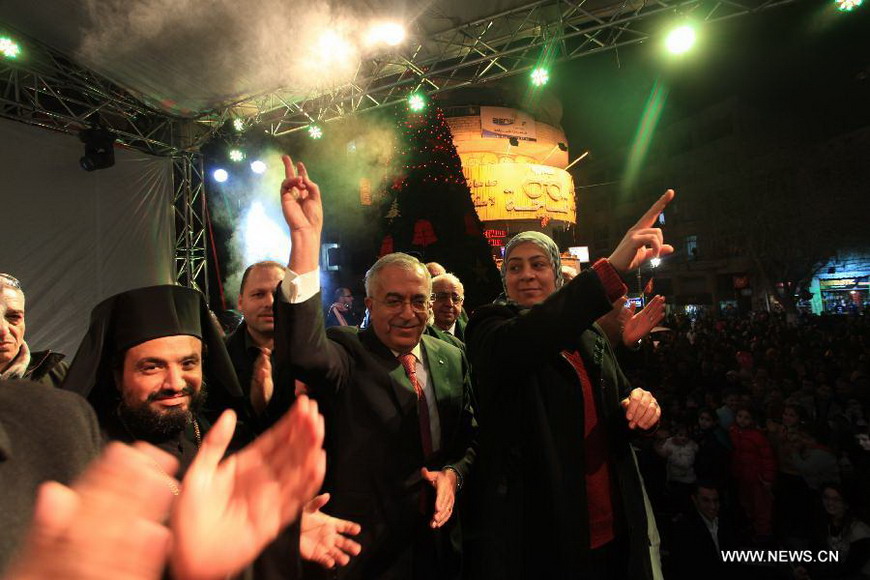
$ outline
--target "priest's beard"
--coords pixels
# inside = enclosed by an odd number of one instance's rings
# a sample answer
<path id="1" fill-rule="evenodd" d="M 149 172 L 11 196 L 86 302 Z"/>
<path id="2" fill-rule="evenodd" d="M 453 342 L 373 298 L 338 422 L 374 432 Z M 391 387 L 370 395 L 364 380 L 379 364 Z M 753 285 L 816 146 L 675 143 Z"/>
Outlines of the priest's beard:
<path id="1" fill-rule="evenodd" d="M 155 409 L 150 403 L 164 393 L 159 392 L 152 395 L 146 401 L 132 405 L 123 400 L 118 405 L 118 415 L 122 423 L 135 438 L 151 442 L 158 442 L 175 436 L 182 432 L 191 421 L 193 417 L 203 406 L 207 397 L 207 390 L 204 381 L 198 392 L 194 393 L 192 389 L 186 387 L 182 393 L 191 395 L 189 407 L 184 409 L 173 407 L 162 410 Z"/>

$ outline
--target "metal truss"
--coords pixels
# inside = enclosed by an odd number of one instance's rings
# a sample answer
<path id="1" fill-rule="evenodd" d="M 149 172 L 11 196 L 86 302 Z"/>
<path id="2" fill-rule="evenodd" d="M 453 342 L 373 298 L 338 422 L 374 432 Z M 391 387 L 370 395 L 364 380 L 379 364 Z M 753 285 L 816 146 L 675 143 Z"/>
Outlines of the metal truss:
<path id="1" fill-rule="evenodd" d="M 303 96 L 289 89 L 253 97 L 190 119 L 174 117 L 148 106 L 136 96 L 35 41 L 27 42 L 32 51 L 26 65 L 10 60 L 0 60 L 0 117 L 75 135 L 98 119 L 115 134 L 122 145 L 173 160 L 176 235 L 175 262 L 178 282 L 208 292 L 203 167 L 199 150 L 229 119 L 242 115 L 248 125 L 259 125 L 275 136 L 349 115 L 392 105 L 404 100 L 410 92 L 420 89 L 435 94 L 520 74 L 541 64 L 548 65 L 647 41 L 654 35 L 656 20 L 668 15 L 685 15 L 706 23 L 741 16 L 792 3 L 797 0 L 625 0 L 615 5 L 608 0 L 542 0 L 432 34 L 420 33 L 421 40 L 405 52 L 361 62 L 351 83 Z"/>
<path id="2" fill-rule="evenodd" d="M 619 4 L 605 3 L 605 7 L 596 9 L 590 6 L 595 0 L 542 0 L 428 36 L 406 53 L 362 63 L 351 82 L 331 90 L 302 97 L 288 89 L 253 98 L 237 104 L 236 111 L 245 111 L 251 124 L 265 126 L 272 135 L 282 135 L 305 127 L 312 123 L 322 123 L 351 114 L 388 106 L 403 100 L 412 92 L 421 89 L 431 95 L 463 87 L 482 84 L 529 71 L 536 66 L 552 64 L 648 41 L 658 32 L 656 24 L 668 15 L 685 16 L 699 22 L 710 22 L 733 18 L 792 3 L 797 0 L 686 0 L 624 1 Z"/>
<path id="3" fill-rule="evenodd" d="M 148 107 L 129 93 L 94 73 L 78 66 L 52 50 L 31 41 L 27 44 L 34 49 L 25 69 L 23 63 L 5 59 L 0 64 L 0 116 L 33 125 L 75 135 L 98 120 L 115 134 L 122 145 L 160 156 L 173 155 L 178 149 L 176 127 L 180 121 Z"/>
<path id="4" fill-rule="evenodd" d="M 197 153 L 183 152 L 172 156 L 173 168 L 174 192 L 173 201 L 176 237 L 175 244 L 175 258 L 176 280 L 179 284 L 200 290 L 208 298 L 207 251 L 207 242 L 205 216 L 206 215 L 203 165 L 201 156 Z"/>
<path id="5" fill-rule="evenodd" d="M 173 201 L 176 231 L 175 250 L 176 279 L 179 283 L 202 290 L 207 294 L 206 247 L 202 163 L 197 151 L 213 129 L 190 120 L 172 117 L 148 107 L 128 92 L 86 69 L 79 67 L 54 51 L 30 39 L 28 44 L 30 56 L 26 64 L 5 60 L 0 61 L 0 117 L 64 133 L 75 135 L 99 120 L 102 125 L 116 135 L 121 145 L 159 156 L 173 157 L 174 194 Z"/>

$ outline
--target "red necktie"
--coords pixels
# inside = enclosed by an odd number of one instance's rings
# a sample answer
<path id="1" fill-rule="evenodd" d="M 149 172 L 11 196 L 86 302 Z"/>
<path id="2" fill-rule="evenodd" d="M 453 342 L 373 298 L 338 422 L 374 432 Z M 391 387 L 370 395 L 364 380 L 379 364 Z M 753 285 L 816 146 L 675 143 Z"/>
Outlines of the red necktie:
<path id="1" fill-rule="evenodd" d="M 416 357 L 411 353 L 407 353 L 398 357 L 412 385 L 417 396 L 418 410 L 420 429 L 424 458 L 428 458 L 432 453 L 433 449 L 428 406 L 426 398 L 416 374 Z"/>

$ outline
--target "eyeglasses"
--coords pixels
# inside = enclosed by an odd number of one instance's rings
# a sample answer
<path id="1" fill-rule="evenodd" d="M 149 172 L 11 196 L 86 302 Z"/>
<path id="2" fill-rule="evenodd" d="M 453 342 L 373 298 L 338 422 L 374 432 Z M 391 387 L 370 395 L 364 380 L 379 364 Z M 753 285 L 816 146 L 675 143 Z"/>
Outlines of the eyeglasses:
<path id="1" fill-rule="evenodd" d="M 459 295 L 455 293 L 442 292 L 438 292 L 433 295 L 434 301 L 446 301 L 449 299 L 456 304 L 460 304 L 464 301 L 464 297 Z"/>
<path id="2" fill-rule="evenodd" d="M 403 310 L 406 304 L 410 304 L 412 310 L 417 313 L 427 313 L 431 302 L 425 297 L 415 297 L 408 300 L 395 297 L 390 297 L 385 300 L 373 299 L 377 302 L 382 303 L 387 310 L 397 312 Z"/>
<path id="3" fill-rule="evenodd" d="M 0 283 L 4 284 L 17 289 L 21 289 L 20 281 L 16 278 L 8 274 L 4 273 L 0 273 Z"/>

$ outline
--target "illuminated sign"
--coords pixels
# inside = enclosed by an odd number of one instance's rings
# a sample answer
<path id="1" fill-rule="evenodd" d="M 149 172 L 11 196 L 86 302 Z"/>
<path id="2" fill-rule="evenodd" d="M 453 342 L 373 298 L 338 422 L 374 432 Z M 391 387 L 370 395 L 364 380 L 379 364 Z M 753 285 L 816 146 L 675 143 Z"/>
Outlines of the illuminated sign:
<path id="1" fill-rule="evenodd" d="M 532 141 L 537 141 L 536 128 L 536 123 L 533 117 L 527 113 L 513 109 L 501 107 L 492 107 L 482 106 L 480 110 L 481 133 L 483 137 L 502 138 L 506 139 L 512 137 L 523 140 Z"/>
<path id="2" fill-rule="evenodd" d="M 852 278 L 848 279 L 830 279 L 820 280 L 820 286 L 825 287 L 835 286 L 842 287 L 850 287 L 856 285 L 856 280 Z"/>
<path id="3" fill-rule="evenodd" d="M 499 163 L 501 164 L 468 166 L 463 168 L 471 192 L 474 205 L 482 221 L 509 220 L 547 219 L 576 224 L 576 210 L 573 179 L 570 174 L 561 169 L 542 165 L 523 163 Z"/>
<path id="4" fill-rule="evenodd" d="M 578 246 L 574 247 L 569 247 L 568 251 L 572 256 L 576 258 L 578 262 L 583 263 L 587 263 L 590 261 L 589 254 L 589 250 L 588 246 Z"/>

